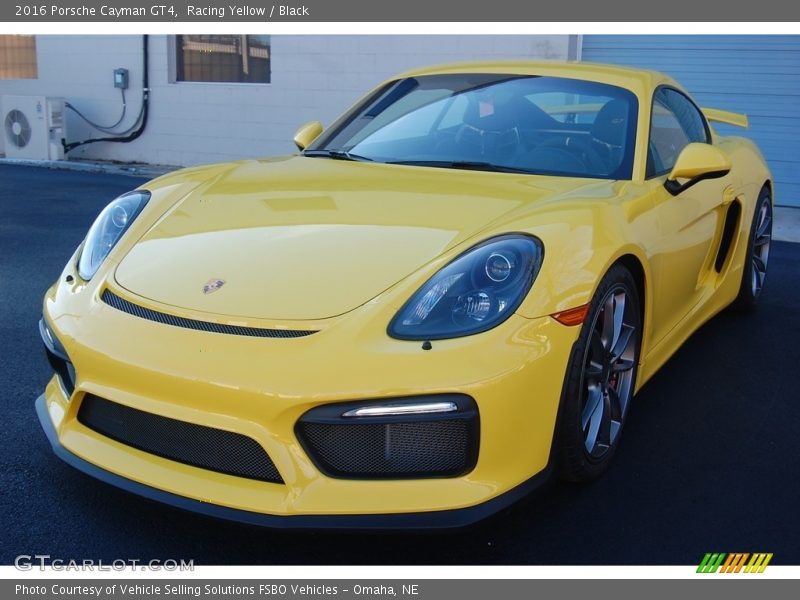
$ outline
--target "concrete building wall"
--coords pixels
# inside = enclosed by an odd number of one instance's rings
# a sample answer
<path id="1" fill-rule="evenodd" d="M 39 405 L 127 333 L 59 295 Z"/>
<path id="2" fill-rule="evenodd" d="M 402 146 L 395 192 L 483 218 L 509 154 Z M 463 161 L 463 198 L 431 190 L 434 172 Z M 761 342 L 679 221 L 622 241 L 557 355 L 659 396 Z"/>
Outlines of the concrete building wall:
<path id="1" fill-rule="evenodd" d="M 146 132 L 132 143 L 96 143 L 74 149 L 68 157 L 141 162 L 174 165 L 192 165 L 239 158 L 290 152 L 294 150 L 291 138 L 299 125 L 315 118 L 327 125 L 367 90 L 393 74 L 414 67 L 449 61 L 510 58 L 557 59 L 575 58 L 576 36 L 557 35 L 503 36 L 426 35 L 422 36 L 271 36 L 271 84 L 174 83 L 173 43 L 169 36 L 150 36 L 150 108 Z M 99 124 L 111 125 L 121 113 L 121 94 L 112 84 L 112 71 L 120 66 L 130 70 L 130 87 L 127 91 L 128 111 L 125 123 L 132 123 L 141 105 L 142 36 L 64 36 L 37 36 L 38 79 L 25 80 L 0 80 L 0 94 L 62 96 Z M 86 126 L 74 113 L 67 111 L 67 134 L 69 142 L 102 135 Z"/>

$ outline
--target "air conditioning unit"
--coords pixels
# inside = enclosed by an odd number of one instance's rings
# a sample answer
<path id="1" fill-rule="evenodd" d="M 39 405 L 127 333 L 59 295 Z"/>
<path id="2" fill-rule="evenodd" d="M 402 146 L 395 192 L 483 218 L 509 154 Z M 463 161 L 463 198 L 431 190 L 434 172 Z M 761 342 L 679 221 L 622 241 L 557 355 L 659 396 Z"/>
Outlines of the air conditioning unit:
<path id="1" fill-rule="evenodd" d="M 64 160 L 64 151 L 62 141 L 66 136 L 65 121 L 65 102 L 63 98 L 36 96 L 5 96 L 0 97 L 0 114 L 5 153 L 7 158 L 39 160 Z"/>

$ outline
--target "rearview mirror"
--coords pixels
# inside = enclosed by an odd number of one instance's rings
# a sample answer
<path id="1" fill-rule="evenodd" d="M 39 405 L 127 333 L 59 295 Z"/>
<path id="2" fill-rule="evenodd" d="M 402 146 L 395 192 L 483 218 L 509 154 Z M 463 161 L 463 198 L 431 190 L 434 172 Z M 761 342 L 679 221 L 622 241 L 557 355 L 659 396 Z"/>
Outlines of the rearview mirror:
<path id="1" fill-rule="evenodd" d="M 293 140 L 298 149 L 302 151 L 310 145 L 323 131 L 323 125 L 318 121 L 310 121 L 299 128 L 295 134 Z"/>
<path id="2" fill-rule="evenodd" d="M 722 177 L 731 171 L 731 163 L 729 158 L 717 148 L 709 144 L 701 143 L 690 143 L 680 153 L 675 164 L 664 185 L 672 195 L 677 195 L 702 180 Z M 679 183 L 679 179 L 688 180 L 683 183 Z"/>

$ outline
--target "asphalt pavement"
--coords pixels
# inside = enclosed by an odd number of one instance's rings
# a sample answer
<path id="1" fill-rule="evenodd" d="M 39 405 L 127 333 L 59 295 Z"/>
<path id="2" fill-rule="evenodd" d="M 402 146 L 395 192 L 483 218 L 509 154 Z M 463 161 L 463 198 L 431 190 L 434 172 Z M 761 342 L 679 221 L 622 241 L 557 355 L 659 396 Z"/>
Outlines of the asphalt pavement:
<path id="1" fill-rule="evenodd" d="M 51 375 L 37 331 L 42 296 L 106 202 L 144 180 L 125 176 L 0 165 L 0 382 L 2 410 L 0 421 L 0 564 L 9 564 L 20 554 L 48 554 L 58 559 L 192 559 L 198 564 L 698 564 L 706 552 L 773 552 L 773 564 L 800 564 L 800 396 L 797 379 L 800 368 L 800 244 L 773 243 L 766 287 L 757 313 L 744 316 L 725 311 L 699 330 L 636 397 L 613 468 L 601 480 L 585 486 L 553 483 L 494 518 L 463 531 L 419 534 L 278 532 L 211 519 L 147 501 L 97 481 L 67 466 L 54 456 L 38 424 L 33 404 Z"/>

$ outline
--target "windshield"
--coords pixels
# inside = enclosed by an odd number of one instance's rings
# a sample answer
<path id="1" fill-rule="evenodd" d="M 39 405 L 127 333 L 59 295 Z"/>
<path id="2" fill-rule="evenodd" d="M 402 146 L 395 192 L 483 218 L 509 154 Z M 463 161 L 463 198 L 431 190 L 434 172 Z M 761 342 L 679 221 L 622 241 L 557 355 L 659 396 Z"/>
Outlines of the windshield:
<path id="1" fill-rule="evenodd" d="M 352 110 L 306 150 L 306 155 L 400 164 L 612 179 L 631 179 L 637 106 L 635 94 L 622 88 L 598 83 L 564 78 L 486 74 L 447 74 L 413 77 L 391 82 Z"/>

